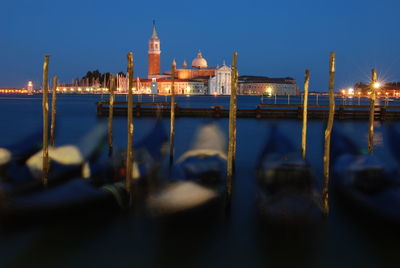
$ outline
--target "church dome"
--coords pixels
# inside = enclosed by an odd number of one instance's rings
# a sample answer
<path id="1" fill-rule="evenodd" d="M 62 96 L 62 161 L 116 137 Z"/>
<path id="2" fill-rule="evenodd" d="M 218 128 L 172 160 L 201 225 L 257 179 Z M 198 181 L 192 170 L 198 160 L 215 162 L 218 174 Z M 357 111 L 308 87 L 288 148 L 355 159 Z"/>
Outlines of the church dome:
<path id="1" fill-rule="evenodd" d="M 192 62 L 192 67 L 197 68 L 207 68 L 208 64 L 207 66 L 207 61 L 202 57 L 202 53 L 199 51 L 197 56 Z"/>

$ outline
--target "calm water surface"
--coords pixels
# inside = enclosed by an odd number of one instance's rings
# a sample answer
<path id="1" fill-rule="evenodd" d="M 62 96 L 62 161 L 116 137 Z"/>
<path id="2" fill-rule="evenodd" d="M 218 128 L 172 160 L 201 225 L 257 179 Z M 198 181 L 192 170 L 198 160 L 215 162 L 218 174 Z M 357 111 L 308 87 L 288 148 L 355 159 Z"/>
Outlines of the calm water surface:
<path id="1" fill-rule="evenodd" d="M 280 240 L 258 230 L 254 214 L 255 177 L 254 166 L 262 147 L 268 137 L 268 129 L 275 124 L 301 149 L 301 120 L 237 119 L 237 157 L 236 176 L 231 218 L 224 223 L 211 226 L 207 224 L 188 230 L 182 230 L 172 234 L 166 234 L 155 228 L 153 223 L 132 213 L 103 216 L 95 219 L 79 218 L 56 220 L 50 224 L 40 224 L 30 223 L 14 229 L 0 228 L 0 267 L 78 267 L 85 266 L 110 267 L 274 267 L 367 267 L 400 266 L 399 232 L 384 232 L 381 228 L 368 226 L 368 222 L 356 220 L 339 206 L 332 195 L 330 216 L 323 225 L 318 236 L 307 241 L 300 240 L 283 233 Z M 95 102 L 101 99 L 100 95 L 92 96 L 65 95 L 58 98 L 57 111 L 57 131 L 56 144 L 74 143 L 96 124 L 107 119 L 96 117 Z M 29 133 L 42 127 L 40 95 L 29 96 L 0 96 L 0 109 L 1 145 L 17 141 Z M 322 178 L 323 137 L 325 122 L 320 120 L 310 120 L 308 127 L 307 156 L 318 177 Z M 212 119 L 186 118 L 176 118 L 176 157 L 187 150 L 198 126 Z M 340 121 L 336 120 L 333 127 L 342 129 L 360 145 L 367 149 L 368 121 Z M 178 97 L 178 104 L 185 107 L 207 107 L 218 104 L 228 107 L 229 97 Z M 397 166 L 388 151 L 385 139 L 388 122 L 376 123 L 376 154 L 393 167 Z M 126 148 L 126 118 L 119 117 L 114 120 L 114 137 L 115 147 Z M 135 140 L 145 136 L 154 124 L 154 118 L 135 118 Z M 239 108 L 253 108 L 262 101 L 259 97 L 239 97 Z M 214 119 L 227 135 L 228 129 L 228 119 Z M 262 99 L 264 103 L 274 103 L 274 97 Z M 152 97 L 142 97 L 142 101 L 152 101 Z M 169 120 L 164 119 L 165 127 L 169 130 Z M 280 98 L 277 102 L 284 103 L 288 98 Z M 165 101 L 165 97 L 158 97 L 155 101 Z M 301 101 L 292 96 L 291 103 Z M 319 99 L 321 105 L 327 100 Z M 117 98 L 123 101 L 124 95 Z"/>

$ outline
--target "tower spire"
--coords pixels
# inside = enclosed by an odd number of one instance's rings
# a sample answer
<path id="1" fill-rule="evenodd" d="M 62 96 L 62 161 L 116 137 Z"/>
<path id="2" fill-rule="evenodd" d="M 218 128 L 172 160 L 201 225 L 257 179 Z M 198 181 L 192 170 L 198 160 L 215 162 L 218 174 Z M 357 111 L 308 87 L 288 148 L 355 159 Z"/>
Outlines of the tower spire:
<path id="1" fill-rule="evenodd" d="M 158 37 L 156 29 L 155 20 L 153 20 L 152 37 L 151 35 L 151 39 L 152 38 L 158 39 Z"/>
<path id="2" fill-rule="evenodd" d="M 151 78 L 155 75 L 159 75 L 160 73 L 160 56 L 161 52 L 160 47 L 160 41 L 157 34 L 155 23 L 154 19 L 153 22 L 152 34 L 148 44 L 148 77 Z"/>

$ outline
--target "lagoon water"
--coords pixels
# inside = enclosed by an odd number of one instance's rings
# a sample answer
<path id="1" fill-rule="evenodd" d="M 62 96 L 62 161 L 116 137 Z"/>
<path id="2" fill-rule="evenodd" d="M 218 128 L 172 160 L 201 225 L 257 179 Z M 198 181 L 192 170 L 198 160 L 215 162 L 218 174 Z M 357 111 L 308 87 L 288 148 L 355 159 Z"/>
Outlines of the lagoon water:
<path id="1" fill-rule="evenodd" d="M 15 228 L 0 226 L 0 267 L 83 267 L 87 266 L 106 267 L 265 267 L 400 267 L 399 232 L 388 232 L 357 219 L 337 202 L 332 195 L 330 214 L 316 237 L 307 241 L 299 240 L 284 233 L 278 234 L 282 239 L 274 239 L 258 230 L 254 212 L 255 180 L 255 164 L 268 135 L 269 127 L 276 125 L 301 149 L 301 121 L 288 119 L 245 119 L 239 118 L 237 122 L 237 148 L 236 177 L 233 196 L 232 213 L 228 220 L 215 226 L 206 225 L 175 233 L 173 237 L 161 233 L 146 219 L 132 213 L 107 215 L 93 219 L 83 217 L 59 220 L 55 219 L 49 224 L 38 223 L 34 220 Z M 59 95 L 57 106 L 57 128 L 56 145 L 75 142 L 96 124 L 108 119 L 97 117 L 95 102 L 101 99 L 101 95 Z M 1 134 L 0 145 L 16 142 L 31 132 L 42 127 L 41 106 L 41 95 L 20 96 L 2 95 L 0 99 L 0 122 Z M 175 156 L 179 156 L 187 150 L 198 126 L 204 122 L 215 121 L 227 135 L 228 129 L 228 119 L 176 118 Z M 325 129 L 325 122 L 321 120 L 310 120 L 308 126 L 307 157 L 313 167 L 318 178 L 322 181 L 323 134 Z M 367 151 L 368 121 L 335 120 L 334 127 L 341 129 Z M 374 153 L 395 169 L 398 165 L 388 151 L 389 145 L 385 142 L 386 132 L 390 122 L 376 122 L 376 148 Z M 218 104 L 228 107 L 229 97 L 177 97 L 178 105 L 185 107 L 207 107 Z M 126 148 L 126 117 L 116 117 L 114 121 L 114 148 Z M 134 118 L 135 130 L 134 139 L 137 140 L 146 135 L 154 123 L 155 118 Z M 274 103 L 274 97 L 261 97 L 239 96 L 238 108 L 253 108 L 262 101 L 266 103 Z M 151 97 L 135 97 L 135 101 L 152 101 Z M 290 103 L 300 103 L 300 98 L 291 97 Z M 169 119 L 163 118 L 164 126 L 169 130 Z M 287 103 L 287 97 L 277 99 L 277 103 Z M 318 99 L 320 104 L 327 104 L 327 97 Z M 358 98 L 345 100 L 357 104 Z M 165 97 L 157 97 L 155 101 L 165 101 Z M 315 103 L 315 97 L 311 96 L 310 103 Z M 124 100 L 125 96 L 118 96 L 117 100 Z M 362 105 L 368 101 L 361 98 Z M 344 99 L 337 99 L 338 105 Z"/>

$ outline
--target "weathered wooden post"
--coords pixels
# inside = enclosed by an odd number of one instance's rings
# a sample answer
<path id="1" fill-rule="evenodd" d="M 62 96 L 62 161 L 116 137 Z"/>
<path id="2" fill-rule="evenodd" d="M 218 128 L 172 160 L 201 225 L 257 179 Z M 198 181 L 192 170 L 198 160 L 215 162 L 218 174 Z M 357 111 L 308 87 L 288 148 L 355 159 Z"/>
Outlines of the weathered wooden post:
<path id="1" fill-rule="evenodd" d="M 233 56 L 231 75 L 231 91 L 230 100 L 229 123 L 229 136 L 228 151 L 227 174 L 227 182 L 226 186 L 227 198 L 229 205 L 232 197 L 233 181 L 233 177 L 234 165 L 236 149 L 236 121 L 237 99 L 238 78 L 237 63 L 237 57 L 238 53 L 234 51 Z"/>
<path id="2" fill-rule="evenodd" d="M 170 154 L 169 163 L 171 167 L 173 163 L 174 151 L 174 146 L 175 126 L 175 95 L 174 82 L 175 76 L 176 62 L 177 61 L 173 60 L 172 65 L 172 69 L 171 76 L 172 80 L 171 85 L 171 96 L 170 115 Z"/>
<path id="3" fill-rule="evenodd" d="M 43 170 L 43 174 L 42 178 L 43 184 L 46 188 L 48 184 L 49 159 L 48 158 L 48 73 L 49 55 L 45 55 L 44 58 L 43 72 L 42 95 L 42 100 L 43 122 L 43 162 L 42 160 L 43 166 L 42 165 Z"/>
<path id="4" fill-rule="evenodd" d="M 377 78 L 376 69 L 372 69 L 371 74 L 372 75 L 371 80 L 371 84 L 370 89 L 371 87 L 370 102 L 369 125 L 368 147 L 368 150 L 369 154 L 372 154 L 373 150 L 374 127 L 375 105 L 376 95 L 375 89 L 378 88 Z"/>
<path id="5" fill-rule="evenodd" d="M 109 108 L 108 127 L 108 136 L 109 152 L 109 156 L 111 156 L 113 151 L 113 107 L 115 98 L 114 94 L 115 88 L 115 82 L 114 75 L 112 74 L 110 74 L 109 81 L 109 90 L 110 94 L 109 101 Z"/>
<path id="6" fill-rule="evenodd" d="M 56 113 L 56 102 L 57 92 L 58 77 L 56 76 L 54 76 L 53 81 L 52 100 L 52 109 L 51 118 L 50 137 L 50 144 L 53 148 L 55 144 L 55 131 Z"/>
<path id="7" fill-rule="evenodd" d="M 309 82 L 310 70 L 307 69 L 305 73 L 304 89 L 303 108 L 303 116 L 302 135 L 302 156 L 304 160 L 306 157 L 306 147 L 307 127 L 307 121 L 308 101 L 308 96 Z"/>
<path id="8" fill-rule="evenodd" d="M 330 154 L 330 146 L 331 134 L 333 126 L 335 108 L 334 89 L 335 64 L 335 53 L 331 51 L 330 56 L 330 60 L 329 83 L 329 113 L 327 125 L 325 132 L 324 155 L 323 161 L 324 163 L 324 176 L 322 196 L 323 200 L 323 213 L 326 217 L 329 213 L 329 205 L 328 201 L 329 197 L 329 190 L 328 192 L 329 184 L 329 176 Z"/>
<path id="9" fill-rule="evenodd" d="M 127 148 L 126 171 L 126 175 L 125 186 L 126 190 L 131 193 L 132 191 L 132 183 L 133 149 L 133 139 L 134 127 L 132 117 L 132 113 L 133 101 L 132 97 L 133 75 L 133 53 L 129 52 L 127 56 L 128 64 L 128 108 L 127 112 L 128 122 L 127 127 L 128 125 Z"/>

